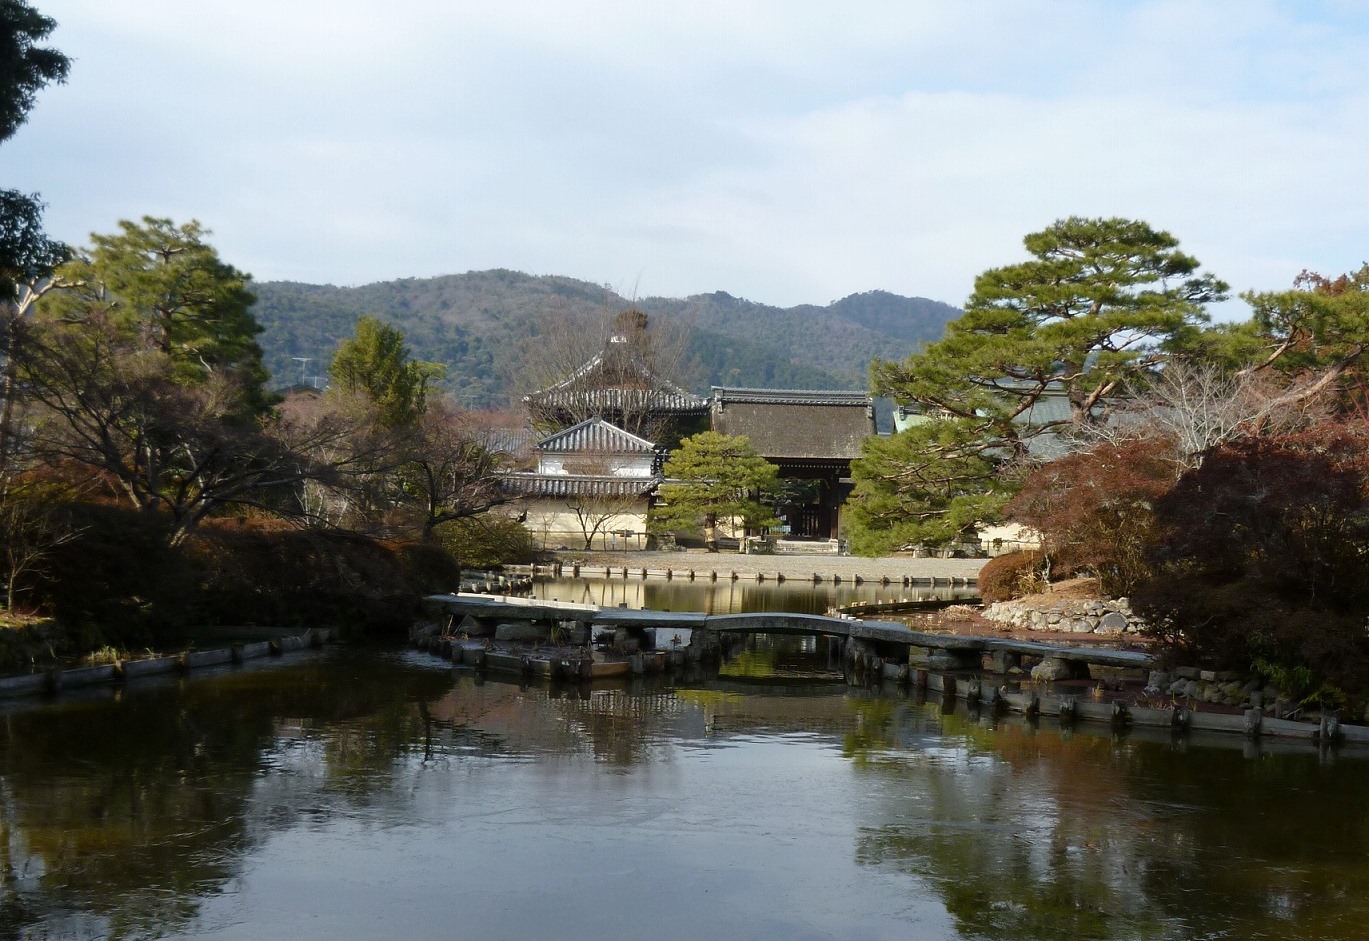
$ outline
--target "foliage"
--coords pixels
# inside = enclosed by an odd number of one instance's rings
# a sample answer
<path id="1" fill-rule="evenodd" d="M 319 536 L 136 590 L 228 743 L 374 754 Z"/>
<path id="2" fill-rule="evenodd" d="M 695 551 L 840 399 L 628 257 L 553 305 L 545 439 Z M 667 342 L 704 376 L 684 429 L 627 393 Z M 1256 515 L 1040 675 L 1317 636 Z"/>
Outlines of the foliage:
<path id="1" fill-rule="evenodd" d="M 64 505 L 73 495 L 62 481 L 40 472 L 4 478 L 0 487 L 0 581 L 4 581 L 4 610 L 15 611 L 19 593 L 31 590 L 35 581 L 51 575 L 50 563 L 55 552 L 59 547 L 77 537 L 78 532 L 71 527 L 63 512 Z"/>
<path id="2" fill-rule="evenodd" d="M 26 341 L 20 375 L 37 409 L 33 448 L 48 461 L 80 465 L 111 485 L 134 505 L 150 513 L 166 512 L 169 528 L 165 531 L 172 545 L 183 541 L 205 517 L 228 506 L 257 505 L 314 471 L 291 447 L 256 423 L 244 424 L 240 409 L 244 398 L 236 372 L 216 372 L 192 386 L 179 383 L 170 359 L 130 344 L 121 331 L 97 315 L 80 324 L 53 322 L 37 325 Z"/>
<path id="3" fill-rule="evenodd" d="M 204 239 L 210 233 L 194 221 L 178 226 L 168 219 L 144 217 L 140 224 L 122 220 L 118 234 L 92 235 L 93 249 L 58 269 L 57 275 L 67 288 L 43 301 L 42 310 L 48 319 L 78 326 L 89 322 L 113 331 L 125 346 L 154 352 L 167 359 L 171 379 L 186 386 L 206 383 L 213 377 L 230 374 L 239 399 L 229 411 L 245 419 L 262 414 L 270 402 L 263 389 L 267 377 L 255 337 L 260 330 L 250 310 L 255 298 L 247 288 L 248 276 L 220 260 L 216 251 Z"/>
<path id="4" fill-rule="evenodd" d="M 56 50 L 37 44 L 49 36 L 56 26 L 54 20 L 39 13 L 22 0 L 0 0 L 0 143 L 8 139 L 26 119 L 40 90 L 53 82 L 64 83 L 70 68 L 70 59 Z"/>
<path id="5" fill-rule="evenodd" d="M 65 504 L 62 509 L 67 529 L 80 535 L 53 550 L 46 577 L 34 583 L 32 599 L 41 610 L 49 611 L 71 636 L 80 651 L 108 644 L 126 649 L 160 648 L 184 626 L 196 581 L 182 554 L 169 547 L 166 517 L 149 515 L 124 505 L 84 501 Z"/>
<path id="6" fill-rule="evenodd" d="M 308 391 L 289 395 L 280 412 L 312 460 L 333 472 L 306 482 L 301 495 L 310 522 L 379 534 L 412 533 L 430 541 L 436 525 L 480 514 L 506 501 L 498 477 L 503 458 L 484 446 L 484 428 L 473 414 L 456 408 L 443 399 L 429 400 L 427 383 L 434 373 L 432 364 L 410 362 L 401 331 L 365 317 L 358 326 L 357 341 L 341 350 L 335 365 L 336 383 L 323 397 Z"/>
<path id="7" fill-rule="evenodd" d="M 390 428 L 412 427 L 424 413 L 431 383 L 442 375 L 444 368 L 438 364 L 411 360 L 402 331 L 371 316 L 362 316 L 357 322 L 354 335 L 340 344 L 329 368 L 332 388 L 345 394 L 366 396 L 377 408 L 381 422 Z"/>
<path id="8" fill-rule="evenodd" d="M 991 559 L 981 568 L 977 578 L 977 587 L 984 603 L 992 603 L 1011 600 L 1036 591 L 1041 585 L 1043 568 L 1045 560 L 1043 554 L 1032 549 L 1002 554 Z"/>
<path id="9" fill-rule="evenodd" d="M 1179 251 L 1176 238 L 1139 221 L 1070 217 L 1024 239 L 1033 260 L 984 272 L 977 278 L 964 315 L 949 325 L 946 336 L 900 363 L 878 360 L 871 367 L 874 390 L 928 416 L 923 425 L 890 439 L 896 444 L 868 444 L 853 501 L 853 547 L 862 552 L 877 552 L 917 543 L 943 544 L 969 528 L 977 512 L 990 519 L 1001 504 L 1006 487 L 994 465 L 1028 456 L 1032 440 L 1096 424 L 1125 381 L 1142 379 L 1166 352 L 1191 342 L 1206 317 L 1202 305 L 1225 297 L 1226 284 L 1198 272 L 1198 261 Z M 1063 395 L 1069 415 L 1050 415 L 1040 406 L 1047 395 Z"/>
<path id="10" fill-rule="evenodd" d="M 458 560 L 463 569 L 489 569 L 508 564 L 522 564 L 534 561 L 538 554 L 532 535 L 520 522 L 496 513 L 488 513 L 478 517 L 463 518 L 442 524 L 436 530 L 436 536 L 447 551 Z"/>
<path id="11" fill-rule="evenodd" d="M 0 476 L 10 471 L 16 401 L 19 394 L 15 358 L 19 341 L 19 323 L 28 313 L 39 282 L 48 277 L 54 267 L 69 258 L 69 247 L 48 238 L 42 228 L 42 204 L 37 196 L 0 189 L 0 365 Z M 71 61 L 59 51 L 36 45 L 55 29 L 55 21 L 36 12 L 22 0 L 0 0 L 0 143 L 8 139 L 25 120 L 39 90 L 52 82 L 65 81 Z"/>
<path id="12" fill-rule="evenodd" d="M 1198 261 L 1179 251 L 1177 239 L 1140 221 L 1070 217 L 1024 239 L 1031 261 L 986 271 L 977 278 L 964 315 L 949 325 L 946 337 L 901 363 L 878 361 L 871 367 L 876 391 L 895 396 L 898 401 L 958 418 L 979 420 L 1004 440 L 1015 440 L 1065 422 L 1080 424 L 1095 420 L 1099 409 L 1124 381 L 1157 362 L 1162 351 L 1187 341 L 1207 318 L 1202 305 L 1225 297 L 1226 285 L 1211 276 L 1197 274 Z M 1036 423 L 1024 432 L 1014 422 L 1052 388 L 1063 389 L 1070 406 L 1070 418 Z"/>
<path id="13" fill-rule="evenodd" d="M 1199 468 L 1184 474 L 1172 492 L 1157 501 L 1155 510 L 1162 537 L 1152 556 L 1156 574 L 1133 593 L 1133 604 L 1164 642 L 1202 662 L 1243 669 L 1260 660 L 1287 670 L 1306 667 L 1317 685 L 1325 681 L 1346 691 L 1369 692 L 1369 638 L 1366 634 L 1366 613 L 1369 609 L 1369 425 L 1331 425 L 1292 436 L 1228 442 L 1211 453 Z"/>
<path id="14" fill-rule="evenodd" d="M 775 489 L 778 481 L 778 468 L 756 454 L 747 437 L 723 435 L 709 431 L 686 438 L 665 464 L 663 473 L 670 482 L 658 488 L 664 507 L 652 508 L 650 526 L 655 532 L 704 529 L 706 541 L 716 549 L 718 525 L 737 521 L 747 529 L 776 525 L 774 515 L 759 499 L 759 494 Z"/>
<path id="15" fill-rule="evenodd" d="M 0 190 L 0 304 L 10 305 L 15 299 L 19 286 L 33 283 L 47 276 L 56 267 L 68 259 L 70 250 L 66 245 L 48 238 L 42 228 L 42 213 L 44 206 L 35 195 L 27 195 L 11 190 Z"/>
<path id="16" fill-rule="evenodd" d="M 1088 451 L 1072 454 L 1036 468 L 1006 507 L 1004 515 L 1041 533 L 1053 573 L 1091 572 L 1099 578 L 1103 590 L 1112 597 L 1126 596 L 1149 574 L 1147 552 L 1155 537 L 1154 501 L 1170 491 L 1178 480 L 1181 467 L 1173 440 L 1161 437 L 1112 443 L 1103 441 Z"/>
<path id="17" fill-rule="evenodd" d="M 190 618 L 200 624 L 228 623 L 285 627 L 336 626 L 351 630 L 372 629 L 397 632 L 407 629 L 422 595 L 438 590 L 451 590 L 457 579 L 457 570 L 449 555 L 436 547 L 372 539 L 351 534 L 302 529 L 272 520 L 220 521 L 205 525 L 187 545 L 185 555 L 197 575 Z"/>
<path id="18" fill-rule="evenodd" d="M 972 532 L 978 523 L 994 521 L 1011 492 L 1011 484 L 1000 472 L 997 457 L 985 448 L 979 423 L 969 419 L 939 419 L 919 424 L 889 437 L 868 437 L 862 444 L 862 456 L 852 464 L 855 489 L 848 503 L 851 549 L 859 555 L 881 555 L 918 546 L 944 546 Z"/>
<path id="19" fill-rule="evenodd" d="M 1314 397 L 1328 390 L 1338 391 L 1342 405 L 1351 387 L 1365 388 L 1364 361 L 1369 342 L 1369 263 L 1357 271 L 1330 278 L 1306 270 L 1296 279 L 1294 289 L 1286 292 L 1249 292 L 1241 296 L 1254 308 L 1254 330 L 1266 341 L 1267 356 L 1247 370 L 1253 372 L 1273 369 L 1296 380 L 1284 397 L 1294 401 Z"/>

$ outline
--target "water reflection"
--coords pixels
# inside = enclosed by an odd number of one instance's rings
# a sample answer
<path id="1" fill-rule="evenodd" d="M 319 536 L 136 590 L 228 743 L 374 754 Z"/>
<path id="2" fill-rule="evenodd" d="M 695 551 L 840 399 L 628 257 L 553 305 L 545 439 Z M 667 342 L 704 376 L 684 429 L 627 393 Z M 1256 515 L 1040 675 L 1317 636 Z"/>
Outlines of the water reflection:
<path id="1" fill-rule="evenodd" d="M 426 654 L 333 650 L 289 665 L 219 674 L 53 703 L 10 704 L 0 715 L 0 937 L 339 937 L 454 934 L 618 938 L 774 937 L 963 938 L 1358 938 L 1369 930 L 1369 843 L 1360 811 L 1369 763 L 1353 753 L 1271 752 L 1249 759 L 1237 743 L 1216 747 L 987 718 L 897 695 L 846 688 L 812 644 L 759 638 L 716 676 L 683 685 L 640 681 L 596 688 L 524 685 L 453 672 Z"/>
<path id="2" fill-rule="evenodd" d="M 782 583 L 724 579 L 716 581 L 650 578 L 553 578 L 543 576 L 534 580 L 533 597 L 608 607 L 625 606 L 629 608 L 676 611 L 702 611 L 710 614 L 745 613 L 762 611 L 825 614 L 831 608 L 857 602 L 882 602 L 931 598 L 947 599 L 976 597 L 973 589 L 923 586 L 914 587 L 822 583 L 816 585 L 791 581 Z"/>

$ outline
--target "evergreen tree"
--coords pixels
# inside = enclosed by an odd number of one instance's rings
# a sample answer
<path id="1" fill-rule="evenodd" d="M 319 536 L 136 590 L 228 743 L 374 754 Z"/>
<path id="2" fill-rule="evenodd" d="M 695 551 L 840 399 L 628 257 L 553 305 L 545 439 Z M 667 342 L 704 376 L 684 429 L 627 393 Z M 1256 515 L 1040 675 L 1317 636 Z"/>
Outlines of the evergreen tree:
<path id="1" fill-rule="evenodd" d="M 22 0 L 0 0 L 0 142 L 8 139 L 26 119 L 38 92 L 51 82 L 64 82 L 71 66 L 68 57 L 54 49 L 35 45 L 48 36 L 56 26 L 56 21 L 39 13 Z"/>
<path id="2" fill-rule="evenodd" d="M 756 453 L 746 437 L 724 435 L 709 431 L 684 439 L 665 464 L 663 473 L 673 482 L 660 486 L 659 493 L 666 506 L 652 510 L 652 528 L 657 531 L 702 529 L 709 547 L 716 550 L 719 524 L 737 524 L 746 529 L 777 524 L 772 512 L 759 498 L 778 485 L 778 469 Z"/>
<path id="3" fill-rule="evenodd" d="M 144 217 L 140 223 L 122 220 L 118 234 L 92 236 L 93 248 L 57 270 L 58 279 L 71 287 L 45 300 L 44 309 L 51 319 L 77 324 L 98 318 L 114 328 L 126 343 L 165 356 L 173 380 L 189 386 L 203 383 L 216 374 L 227 373 L 241 392 L 235 411 L 243 418 L 263 413 L 271 402 L 265 390 L 267 376 L 255 338 L 261 330 L 250 310 L 255 298 L 248 289 L 249 276 L 220 260 L 217 251 L 204 240 L 210 233 L 195 221 L 179 226 L 165 218 Z"/>
<path id="4" fill-rule="evenodd" d="M 354 335 L 340 344 L 329 369 L 332 388 L 349 395 L 362 395 L 378 409 L 381 422 L 391 428 L 405 428 L 414 426 L 425 411 L 430 384 L 443 375 L 444 368 L 438 364 L 411 360 L 402 331 L 371 316 L 363 316 L 358 319 Z"/>
<path id="5" fill-rule="evenodd" d="M 888 551 L 918 544 L 941 545 L 995 515 L 1010 491 L 994 467 L 1027 456 L 1031 439 L 1100 420 L 1109 402 L 1128 380 L 1140 380 L 1169 353 L 1195 344 L 1207 319 L 1204 304 L 1224 298 L 1228 287 L 1210 275 L 1199 274 L 1197 260 L 1179 251 L 1176 238 L 1139 221 L 1070 217 L 1024 239 L 1032 260 L 987 271 L 978 277 L 964 315 L 949 325 L 946 337 L 900 363 L 877 361 L 872 365 L 873 390 L 925 414 L 928 426 L 900 433 L 887 443 L 872 438 L 852 471 L 858 485 L 853 500 L 853 545 L 866 552 Z M 1068 413 L 1054 416 L 1039 406 L 1048 395 L 1064 396 Z"/>

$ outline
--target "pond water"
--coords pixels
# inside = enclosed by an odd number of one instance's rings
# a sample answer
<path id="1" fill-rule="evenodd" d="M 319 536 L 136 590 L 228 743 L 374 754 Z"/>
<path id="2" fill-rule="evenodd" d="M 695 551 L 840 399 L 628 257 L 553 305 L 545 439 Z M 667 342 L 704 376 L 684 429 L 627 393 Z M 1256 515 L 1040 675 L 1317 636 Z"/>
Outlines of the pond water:
<path id="1" fill-rule="evenodd" d="M 931 598 L 951 599 L 956 598 L 977 599 L 977 591 L 972 588 L 940 586 L 934 588 L 926 585 L 910 587 L 897 585 L 812 583 L 792 581 L 782 583 L 724 579 L 719 581 L 649 578 L 599 578 L 539 577 L 534 580 L 532 596 L 539 599 L 591 604 L 606 607 L 625 605 L 630 608 L 669 611 L 700 611 L 712 614 L 759 612 L 764 611 L 815 614 L 826 614 L 829 608 L 848 605 L 858 601 L 870 603 Z"/>
<path id="2" fill-rule="evenodd" d="M 481 679 L 424 653 L 337 647 L 287 661 L 101 691 L 53 702 L 5 703 L 0 716 L 0 938 L 287 938 L 830 939 L 1347 939 L 1369 937 L 1369 761 L 1353 751 L 1267 750 L 1229 740 L 1185 742 L 998 719 L 847 686 L 831 678 L 818 645 L 758 638 L 718 675 L 672 684 L 563 688 Z"/>

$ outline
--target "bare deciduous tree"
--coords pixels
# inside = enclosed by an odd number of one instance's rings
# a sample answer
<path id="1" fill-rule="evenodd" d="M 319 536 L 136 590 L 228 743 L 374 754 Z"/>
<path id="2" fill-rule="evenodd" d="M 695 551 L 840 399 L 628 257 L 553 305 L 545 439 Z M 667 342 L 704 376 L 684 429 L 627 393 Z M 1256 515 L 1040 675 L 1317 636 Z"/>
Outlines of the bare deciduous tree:
<path id="1" fill-rule="evenodd" d="M 1312 424 L 1320 417 L 1315 398 L 1290 395 L 1289 390 L 1276 387 L 1268 375 L 1252 371 L 1230 373 L 1213 364 L 1188 361 L 1173 361 L 1166 366 L 1155 383 L 1116 406 L 1107 423 L 1090 426 L 1079 437 L 1086 448 L 1104 440 L 1116 444 L 1139 438 L 1160 436 L 1172 440 L 1182 469 L 1200 467 L 1204 453 L 1221 444 L 1254 435 L 1286 433 Z"/>
<path id="2" fill-rule="evenodd" d="M 605 309 L 590 313 L 551 310 L 536 322 L 533 334 L 524 344 L 519 384 L 527 391 L 524 400 L 534 427 L 546 430 L 568 426 L 597 416 L 630 432 L 654 440 L 662 434 L 674 411 L 702 406 L 684 387 L 689 370 L 688 325 L 679 319 L 659 318 L 649 323 L 647 314 L 631 307 L 621 313 Z"/>

